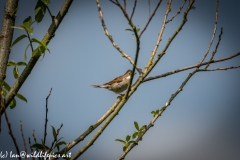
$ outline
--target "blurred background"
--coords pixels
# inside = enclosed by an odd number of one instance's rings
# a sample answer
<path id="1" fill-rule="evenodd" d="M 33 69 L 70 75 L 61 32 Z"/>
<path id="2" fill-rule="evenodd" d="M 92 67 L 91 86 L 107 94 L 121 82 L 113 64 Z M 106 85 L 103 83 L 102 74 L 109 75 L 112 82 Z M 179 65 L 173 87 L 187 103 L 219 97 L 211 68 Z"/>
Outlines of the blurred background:
<path id="1" fill-rule="evenodd" d="M 131 65 L 112 45 L 105 35 L 100 21 L 96 1 L 74 1 L 52 40 L 49 44 L 50 54 L 46 52 L 45 57 L 40 59 L 19 92 L 28 99 L 27 103 L 17 100 L 17 106 L 13 109 L 8 108 L 7 111 L 12 128 L 20 149 L 24 150 L 20 129 L 20 120 L 22 121 L 25 139 L 31 138 L 33 144 L 32 130 L 34 130 L 39 144 L 43 138 L 45 119 L 45 101 L 51 87 L 53 88 L 48 104 L 48 129 L 47 144 L 51 145 L 52 140 L 51 125 L 58 129 L 63 122 L 59 137 L 63 137 L 66 142 L 71 142 L 81 134 L 104 114 L 115 101 L 118 95 L 105 89 L 96 89 L 89 85 L 106 83 L 116 77 L 125 73 L 127 69 L 132 69 Z M 133 160 L 145 159 L 154 160 L 224 160 L 228 159 L 235 160 L 240 160 L 240 82 L 240 69 L 233 69 L 225 71 L 201 72 L 194 75 L 183 89 L 138 145 L 127 155 L 126 159 Z M 178 88 L 192 70 L 188 70 L 166 77 L 146 82 L 141 85 L 116 117 L 101 135 L 97 141 L 78 159 L 83 160 L 110 160 L 117 159 L 122 153 L 122 144 L 114 139 L 124 139 L 128 135 L 132 135 L 135 130 L 133 122 L 137 121 L 140 126 L 149 124 L 153 117 L 151 112 L 161 108 Z M 158 65 L 154 68 L 149 76 L 153 76 L 177 69 L 196 64 L 200 61 L 206 51 L 212 36 L 215 20 L 216 0 L 196 0 L 194 5 L 196 9 L 190 11 L 187 22 L 181 31 L 174 40 Z M 220 0 L 217 34 L 209 53 L 208 59 L 215 48 L 221 27 L 223 27 L 223 33 L 218 52 L 213 59 L 218 59 L 232 55 L 240 51 L 239 41 L 240 33 L 240 1 L 230 0 Z M 135 55 L 135 39 L 131 32 L 124 30 L 130 27 L 127 21 L 118 7 L 109 1 L 105 0 L 100 0 L 106 26 L 118 46 L 133 59 Z M 138 66 L 144 69 L 148 61 L 157 39 L 167 5 L 167 1 L 163 0 L 151 23 L 141 38 L 141 48 L 138 62 Z M 133 20 L 134 24 L 142 30 L 149 17 L 148 0 L 138 1 Z M 19 3 L 15 25 L 20 25 L 24 19 L 31 15 L 34 19 L 34 10 L 37 0 L 26 0 Z M 181 23 L 185 6 L 180 14 L 171 22 L 167 24 L 158 52 L 158 54 Z M 2 129 L 0 139 L 0 151 L 11 151 L 16 152 L 6 124 L 4 115 L 2 121 Z M 32 37 L 42 39 L 51 23 L 51 18 L 47 12 L 42 22 L 34 25 L 34 33 Z M 16 62 L 24 61 L 23 55 L 28 42 L 26 38 L 13 47 L 9 59 Z M 211 65 L 209 68 L 236 66 L 240 65 L 240 56 L 227 61 Z M 52 0 L 49 7 L 53 15 L 57 15 L 64 1 L 60 0 Z M 184 1 L 174 0 L 172 4 L 168 20 L 177 12 Z M 86 144 L 95 132 L 93 132 L 81 143 L 76 146 L 70 151 L 73 155 Z M 13 85 L 15 81 L 12 73 L 13 67 L 8 67 L 6 82 Z M 5 1 L 0 1 L 0 25 L 2 25 Z M 134 1 L 127 1 L 127 12 L 131 13 Z M 150 7 L 152 13 L 158 0 L 150 0 Z M 14 39 L 25 32 L 19 30 L 14 30 Z M 27 53 L 27 63 L 31 56 L 30 47 Z M 139 75 L 135 74 L 134 82 Z M 29 144 L 27 145 L 30 153 Z M 23 67 L 18 69 L 22 71 Z"/>

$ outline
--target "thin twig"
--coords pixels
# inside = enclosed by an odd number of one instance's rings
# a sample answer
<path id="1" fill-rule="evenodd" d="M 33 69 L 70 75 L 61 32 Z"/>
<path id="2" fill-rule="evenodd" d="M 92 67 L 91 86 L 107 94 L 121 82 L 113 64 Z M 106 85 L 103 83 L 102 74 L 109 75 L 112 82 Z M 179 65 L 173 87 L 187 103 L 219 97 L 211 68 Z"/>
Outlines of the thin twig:
<path id="1" fill-rule="evenodd" d="M 126 0 L 124 0 L 124 10 L 126 13 Z"/>
<path id="2" fill-rule="evenodd" d="M 224 28 L 221 28 L 221 30 L 217 44 L 214 51 L 213 52 L 211 58 L 210 57 L 209 62 L 214 58 L 214 56 L 216 53 L 221 40 L 221 37 L 223 33 L 222 29 Z M 205 70 L 206 69 L 209 67 L 210 63 L 207 63 L 209 64 L 205 66 Z"/>
<path id="3" fill-rule="evenodd" d="M 177 15 L 181 13 L 181 11 L 185 4 L 187 0 L 184 0 L 184 1 L 183 5 L 179 8 L 178 12 L 170 19 L 166 21 L 166 24 L 173 20 Z"/>
<path id="4" fill-rule="evenodd" d="M 219 0 L 217 0 L 216 3 L 216 12 L 215 23 L 213 32 L 212 39 L 210 41 L 209 45 L 205 54 L 202 59 L 201 59 L 199 63 L 199 68 L 202 62 L 203 64 L 203 62 L 208 54 L 210 49 L 212 45 L 213 40 L 214 40 L 217 28 L 218 18 L 218 12 Z"/>
<path id="5" fill-rule="evenodd" d="M 130 21 L 132 21 L 132 18 L 134 14 L 137 2 L 137 0 L 135 0 L 134 5 L 131 16 L 130 17 Z"/>
<path id="6" fill-rule="evenodd" d="M 20 121 L 20 128 L 22 136 L 22 137 L 24 144 L 24 148 L 26 154 L 27 152 L 26 141 L 25 140 L 23 131 L 22 126 L 22 121 Z"/>
<path id="7" fill-rule="evenodd" d="M 130 56 L 123 52 L 114 41 L 112 37 L 109 33 L 104 21 L 103 15 L 100 4 L 98 0 L 96 0 L 97 5 L 99 14 L 100 15 L 99 17 L 101 21 L 105 34 L 109 39 L 114 47 L 121 53 L 122 57 L 123 57 L 129 60 L 129 61 L 133 66 L 135 65 L 133 61 Z M 136 66 L 136 68 L 139 73 L 140 75 L 142 71 L 141 70 L 141 69 Z"/>
<path id="8" fill-rule="evenodd" d="M 18 155 L 20 155 L 20 153 L 18 145 L 16 139 L 13 134 L 11 127 L 11 125 L 8 118 L 6 109 L 4 101 L 4 99 L 2 99 L 1 104 L 2 108 L 3 106 L 5 118 L 8 126 L 9 131 L 9 135 L 10 135 L 14 143 L 14 145 L 16 149 Z M 21 157 L 18 157 L 19 160 L 21 160 Z"/>
<path id="9" fill-rule="evenodd" d="M 178 69 L 173 70 L 160 75 L 154 76 L 149 77 L 144 79 L 142 83 L 156 79 L 164 77 L 180 72 L 191 69 L 195 68 L 199 66 L 199 64 L 195 64 L 195 65 L 190 66 Z M 207 63 L 213 64 L 211 63 L 216 63 L 231 59 L 240 55 L 240 52 L 237 53 L 231 56 L 223 58 L 216 60 L 212 60 L 209 62 L 205 62 L 200 65 L 202 66 L 209 64 Z"/>
<path id="10" fill-rule="evenodd" d="M 47 97 L 46 98 L 46 106 L 45 119 L 45 123 L 44 132 L 44 136 L 43 145 L 45 146 L 46 139 L 47 133 L 47 124 L 48 120 L 47 116 L 48 112 L 48 98 L 49 98 L 51 94 L 52 88 L 51 88 Z"/>
<path id="11" fill-rule="evenodd" d="M 156 60 L 155 60 L 152 65 L 149 60 L 149 62 L 146 68 L 145 69 L 144 73 L 143 78 L 145 78 L 155 66 L 161 59 L 166 53 L 167 50 L 170 45 L 173 41 L 174 39 L 178 34 L 186 23 L 187 21 L 187 16 L 193 5 L 195 1 L 196 0 L 192 0 L 192 1 L 184 13 L 183 17 L 182 22 L 174 33 L 169 39 L 167 43 L 163 49 L 157 56 Z"/>
<path id="12" fill-rule="evenodd" d="M 56 16 L 53 16 L 47 4 L 46 7 L 52 19 L 53 22 L 55 17 Z"/>
<path id="13" fill-rule="evenodd" d="M 160 32 L 159 32 L 157 41 L 155 46 L 153 50 L 150 58 L 146 67 L 145 68 L 144 73 L 146 73 L 149 69 L 149 67 L 153 64 L 153 60 L 157 51 L 158 48 L 161 40 L 162 40 L 162 36 L 165 28 L 167 18 L 169 13 L 171 9 L 170 10 L 172 0 L 169 0 L 167 9 L 165 13 L 163 22 Z"/>
<path id="14" fill-rule="evenodd" d="M 203 69 L 199 69 L 199 71 L 215 71 L 224 70 L 233 69 L 240 68 L 240 66 L 230 66 L 232 67 L 220 68 L 206 69 L 207 68 Z"/>
<path id="15" fill-rule="evenodd" d="M 112 0 L 111 0 L 109 1 L 113 3 L 116 5 L 118 4 L 114 1 Z"/>
<path id="16" fill-rule="evenodd" d="M 159 0 L 159 1 L 156 7 L 151 16 L 150 16 L 148 21 L 139 35 L 139 39 L 141 36 L 148 26 L 156 12 L 160 5 L 162 1 L 163 0 Z M 149 16 L 150 14 L 150 8 L 149 10 Z M 150 3 L 150 2 L 149 1 L 149 3 Z"/>
<path id="17" fill-rule="evenodd" d="M 33 145 L 31 145 L 31 141 L 30 137 L 28 138 L 29 142 L 28 140 L 30 147 L 31 153 L 33 153 L 33 150 L 31 146 Z M 34 160 L 34 157 L 32 157 L 32 160 Z"/>

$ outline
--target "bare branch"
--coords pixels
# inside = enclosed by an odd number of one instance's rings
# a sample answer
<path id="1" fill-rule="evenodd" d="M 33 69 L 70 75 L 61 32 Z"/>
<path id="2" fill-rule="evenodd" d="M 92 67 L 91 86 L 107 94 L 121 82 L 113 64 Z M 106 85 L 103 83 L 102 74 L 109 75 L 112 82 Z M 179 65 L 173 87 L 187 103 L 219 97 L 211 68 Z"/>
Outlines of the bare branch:
<path id="1" fill-rule="evenodd" d="M 183 5 L 179 8 L 178 12 L 170 19 L 166 21 L 166 24 L 173 20 L 177 15 L 181 13 L 181 11 L 185 4 L 187 0 L 184 0 L 184 1 Z"/>
<path id="2" fill-rule="evenodd" d="M 52 88 L 51 88 L 47 97 L 46 98 L 46 107 L 45 120 L 44 134 L 43 146 L 44 145 L 45 146 L 46 139 L 47 133 L 47 124 L 48 120 L 47 116 L 48 112 L 48 98 L 49 98 L 51 94 Z"/>
<path id="3" fill-rule="evenodd" d="M 233 69 L 240 68 L 240 66 L 230 66 L 232 67 L 220 68 L 208 69 L 204 68 L 206 69 L 199 69 L 199 71 L 215 71 L 224 70 Z"/>
<path id="4" fill-rule="evenodd" d="M 131 63 L 134 67 L 135 65 L 133 61 L 130 56 L 129 56 L 120 49 L 120 47 L 118 47 L 118 46 L 114 41 L 112 37 L 109 33 L 104 21 L 103 14 L 101 10 L 101 8 L 100 4 L 98 0 L 96 0 L 97 5 L 99 14 L 100 15 L 99 17 L 101 21 L 105 34 L 109 39 L 114 47 L 121 53 L 122 57 L 123 57 L 129 60 L 130 64 Z M 141 69 L 136 66 L 136 68 L 140 75 L 142 73 Z"/>
<path id="5" fill-rule="evenodd" d="M 218 18 L 218 12 L 219 0 L 217 0 L 216 7 L 216 13 L 215 22 L 214 29 L 211 41 L 210 42 L 206 52 L 202 59 L 200 60 L 199 65 L 200 67 L 201 64 L 201 62 L 202 64 L 208 54 L 212 44 L 213 40 L 214 40 L 217 28 Z"/>
<path id="6" fill-rule="evenodd" d="M 22 121 L 20 121 L 20 128 L 22 136 L 22 137 L 24 144 L 24 149 L 27 154 L 26 140 L 25 142 L 25 140 L 23 131 L 22 126 Z"/>
<path id="7" fill-rule="evenodd" d="M 184 13 L 184 15 L 182 21 L 182 22 L 178 28 L 174 33 L 169 39 L 163 50 L 158 54 L 157 58 L 153 63 L 153 64 L 149 62 L 147 68 L 146 66 L 144 73 L 145 73 L 143 79 L 144 78 L 148 75 L 148 74 L 160 60 L 166 52 L 168 48 L 174 39 L 181 30 L 183 26 L 184 26 L 187 21 L 187 16 L 193 5 L 195 1 L 196 0 L 192 0 L 192 1 Z M 146 74 L 145 71 L 146 71 L 147 71 Z"/>
<path id="8" fill-rule="evenodd" d="M 153 60 L 157 51 L 158 48 L 161 40 L 162 40 L 162 36 L 165 28 L 167 18 L 169 13 L 171 9 L 170 8 L 172 0 L 169 0 L 168 5 L 166 12 L 164 16 L 164 18 L 163 22 L 162 27 L 159 34 L 158 33 L 158 38 L 155 46 L 153 52 L 152 50 L 152 54 L 150 58 L 146 67 L 145 68 L 144 73 L 148 71 L 150 66 L 153 64 Z"/>
<path id="9" fill-rule="evenodd" d="M 132 21 L 132 18 L 134 14 L 137 2 L 137 0 L 135 0 L 134 5 L 131 16 L 130 17 L 130 21 Z"/>
<path id="10" fill-rule="evenodd" d="M 118 4 L 114 1 L 112 0 L 111 0 L 110 1 L 116 5 Z"/>
<path id="11" fill-rule="evenodd" d="M 9 135 L 10 135 L 13 141 L 18 155 L 20 155 L 20 153 L 18 145 L 16 139 L 13 134 L 11 127 L 11 125 L 8 118 L 6 109 L 4 101 L 4 99 L 2 99 L 1 104 L 2 108 L 3 106 L 5 118 L 8 126 L 9 131 Z M 21 157 L 18 157 L 19 160 L 21 160 Z"/>
<path id="12" fill-rule="evenodd" d="M 221 37 L 223 33 L 222 28 L 221 29 L 221 33 L 220 33 L 218 41 L 214 51 L 213 52 L 211 58 L 210 57 L 209 62 L 211 61 L 216 53 L 221 40 Z M 209 64 L 205 66 L 205 70 L 206 69 L 209 67 L 210 63 L 208 63 Z"/>
<path id="13" fill-rule="evenodd" d="M 143 29 L 139 35 L 139 39 L 141 36 L 148 26 L 156 12 L 160 5 L 162 1 L 163 0 L 159 0 L 159 1 L 156 7 L 151 16 L 150 16 L 148 21 Z M 150 5 L 149 6 L 149 15 L 150 13 Z M 150 0 L 149 3 L 150 4 Z"/>
<path id="14" fill-rule="evenodd" d="M 30 137 L 28 138 L 29 142 L 28 140 L 30 147 L 31 153 L 33 153 L 33 149 L 31 148 L 32 144 L 31 146 L 31 141 Z M 34 160 L 34 157 L 32 157 L 32 160 Z M 39 156 L 39 158 L 40 158 L 40 157 Z"/>
<path id="15" fill-rule="evenodd" d="M 160 75 L 149 77 L 144 79 L 142 83 L 156 79 L 164 77 L 180 72 L 191 69 L 195 68 L 199 66 L 199 64 L 195 64 L 195 65 L 190 66 L 178 69 L 173 70 Z M 209 62 L 205 62 L 200 65 L 202 66 L 209 64 L 207 63 L 212 63 L 210 64 L 220 62 L 231 59 L 240 55 L 240 52 L 237 53 L 231 56 L 223 58 L 216 60 L 212 60 Z"/>

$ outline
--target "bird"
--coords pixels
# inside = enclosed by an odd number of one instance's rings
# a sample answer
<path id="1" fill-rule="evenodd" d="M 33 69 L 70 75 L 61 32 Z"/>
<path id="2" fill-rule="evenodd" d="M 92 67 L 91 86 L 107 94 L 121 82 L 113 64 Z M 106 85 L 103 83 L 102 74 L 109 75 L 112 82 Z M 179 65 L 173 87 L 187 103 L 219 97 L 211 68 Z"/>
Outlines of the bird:
<path id="1" fill-rule="evenodd" d="M 90 86 L 92 86 L 96 88 L 104 88 L 114 92 L 117 94 L 119 94 L 126 90 L 128 88 L 131 76 L 133 72 L 131 71 L 133 70 L 128 70 L 125 74 L 114 79 L 107 83 L 98 85 L 96 84 Z"/>

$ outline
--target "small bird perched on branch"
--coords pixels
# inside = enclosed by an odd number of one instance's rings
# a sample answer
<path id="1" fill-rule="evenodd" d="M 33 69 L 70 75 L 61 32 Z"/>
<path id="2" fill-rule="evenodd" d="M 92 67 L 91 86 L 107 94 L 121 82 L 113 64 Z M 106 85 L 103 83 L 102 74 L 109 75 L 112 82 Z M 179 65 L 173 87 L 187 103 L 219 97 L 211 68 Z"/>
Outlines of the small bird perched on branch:
<path id="1" fill-rule="evenodd" d="M 114 92 L 117 94 L 119 94 L 127 89 L 129 84 L 132 73 L 132 70 L 128 70 L 124 75 L 118 77 L 107 83 L 99 85 L 91 85 L 94 86 L 96 88 L 104 88 Z"/>

